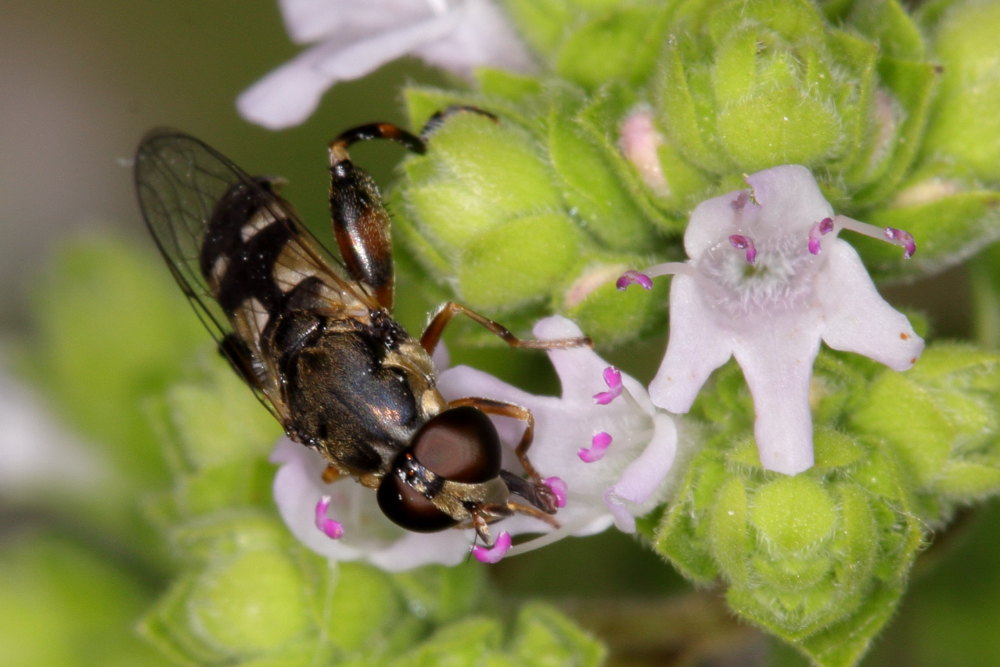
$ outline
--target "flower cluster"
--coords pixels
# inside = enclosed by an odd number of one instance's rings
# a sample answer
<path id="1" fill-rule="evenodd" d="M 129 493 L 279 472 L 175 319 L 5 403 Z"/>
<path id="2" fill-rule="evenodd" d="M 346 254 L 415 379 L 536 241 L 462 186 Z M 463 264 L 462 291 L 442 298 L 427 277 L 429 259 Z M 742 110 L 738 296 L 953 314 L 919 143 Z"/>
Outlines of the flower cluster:
<path id="1" fill-rule="evenodd" d="M 469 90 L 410 88 L 405 97 L 414 130 L 447 105 L 479 106 L 493 115 L 454 114 L 433 128 L 425 155 L 407 157 L 393 203 L 394 227 L 420 268 L 457 299 L 520 330 L 554 311 L 570 317 L 538 320 L 534 333 L 548 339 L 590 334 L 601 345 L 634 341 L 662 328 L 669 297 L 669 342 L 649 389 L 586 348 L 548 351 L 562 385 L 561 396 L 534 396 L 473 368 L 443 369 L 438 385 L 447 399 L 482 395 L 528 407 L 537 421 L 530 458 L 558 500 L 558 528 L 522 514 L 494 524 L 494 545 L 473 547 L 474 557 L 487 563 L 573 535 L 636 529 L 636 518 L 664 504 L 651 533 L 654 548 L 696 582 L 725 581 L 730 608 L 821 662 L 850 663 L 861 655 L 898 600 L 927 528 L 942 525 L 959 505 L 997 492 L 996 401 L 1000 361 L 982 352 L 936 347 L 908 374 L 925 347 L 908 320 L 880 297 L 871 276 L 925 273 L 955 263 L 998 237 L 996 120 L 997 78 L 990 67 L 998 48 L 984 16 L 999 15 L 996 0 L 947 0 L 910 14 L 903 3 L 823 3 L 797 0 L 594 3 L 574 0 L 383 0 L 368 2 L 280 0 L 291 38 L 313 45 L 240 96 L 243 116 L 274 129 L 302 122 L 328 87 L 409 54 L 465 79 Z M 322 482 L 323 459 L 286 439 L 275 448 L 275 497 L 286 524 L 308 548 L 335 561 L 359 560 L 393 572 L 431 563 L 455 564 L 467 558 L 476 536 L 472 529 L 420 534 L 406 532 L 382 517 L 370 491 L 349 481 Z M 524 424 L 502 417 L 493 419 L 504 443 L 518 442 Z M 821 345 L 873 359 L 892 370 L 824 352 Z M 887 242 L 850 245 L 839 237 L 846 230 Z M 706 380 L 732 357 L 733 365 L 705 392 Z M 664 296 L 614 291 L 635 284 Z M 504 468 L 518 470 L 513 449 L 504 452 Z M 625 268 L 686 256 L 639 272 Z M 830 203 L 871 223 L 837 214 Z"/>

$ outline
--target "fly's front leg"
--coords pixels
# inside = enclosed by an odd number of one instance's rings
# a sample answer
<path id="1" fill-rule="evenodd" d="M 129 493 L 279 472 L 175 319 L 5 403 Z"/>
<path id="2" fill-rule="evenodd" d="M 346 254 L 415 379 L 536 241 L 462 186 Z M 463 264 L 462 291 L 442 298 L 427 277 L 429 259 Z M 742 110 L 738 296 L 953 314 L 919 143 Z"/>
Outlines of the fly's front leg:
<path id="1" fill-rule="evenodd" d="M 510 501 L 502 505 L 487 504 L 472 510 L 470 524 L 476 531 L 479 538 L 487 548 L 492 548 L 495 543 L 490 533 L 488 516 L 503 518 L 513 513 L 520 513 L 537 519 L 558 530 L 561 526 L 558 521 L 551 516 L 551 512 L 546 512 L 532 506 Z"/>
<path id="2" fill-rule="evenodd" d="M 369 174 L 352 163 L 347 149 L 355 142 L 376 139 L 389 139 L 400 143 L 416 153 L 425 153 L 426 145 L 422 139 L 390 123 L 372 123 L 345 131 L 329 144 L 331 180 L 330 203 L 335 234 L 342 258 L 352 278 L 371 287 L 379 304 L 387 310 L 391 310 L 393 302 L 394 280 L 390 220 L 376 184 Z"/>
<path id="3" fill-rule="evenodd" d="M 428 353 L 432 354 L 440 340 L 444 329 L 455 315 L 461 314 L 466 316 L 495 334 L 510 346 L 516 348 L 547 349 L 561 349 L 593 345 L 590 338 L 586 337 L 546 340 L 529 339 L 525 340 L 520 339 L 510 332 L 506 327 L 456 302 L 446 302 L 435 314 L 421 336 L 420 343 Z"/>

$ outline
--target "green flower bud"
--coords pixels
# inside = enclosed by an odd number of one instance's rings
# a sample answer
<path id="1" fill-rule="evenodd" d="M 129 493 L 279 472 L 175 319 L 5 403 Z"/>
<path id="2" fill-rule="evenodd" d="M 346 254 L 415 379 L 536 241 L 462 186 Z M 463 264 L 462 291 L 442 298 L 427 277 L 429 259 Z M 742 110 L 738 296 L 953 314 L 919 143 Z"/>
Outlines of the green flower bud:
<path id="1" fill-rule="evenodd" d="M 474 612 L 483 599 L 489 598 L 489 591 L 484 570 L 472 562 L 453 567 L 432 566 L 397 574 L 394 579 L 405 600 L 407 606 L 415 616 L 436 624 L 443 624 L 457 620 Z"/>
<path id="2" fill-rule="evenodd" d="M 562 665 L 598 666 L 604 664 L 607 652 L 603 645 L 554 608 L 535 602 L 522 608 L 516 620 L 511 648 L 515 658 L 514 664 L 523 665 L 543 664 Z"/>
<path id="3" fill-rule="evenodd" d="M 953 161 L 955 168 L 970 177 L 994 182 L 1000 179 L 1000 117 L 996 110 L 1000 107 L 1000 45 L 996 38 L 996 27 L 1000 21 L 1000 3 L 995 0 L 971 0 L 956 3 L 938 19 L 933 40 L 934 49 L 944 68 L 941 90 L 934 108 L 933 118 L 928 130 L 924 152 L 929 156 L 943 156 Z"/>
<path id="4" fill-rule="evenodd" d="M 304 634 L 310 624 L 304 597 L 305 582 L 296 566 L 285 554 L 273 549 L 245 550 L 233 558 L 213 563 L 193 583 L 186 601 L 189 624 L 205 643 L 232 654 L 254 653 L 276 648 Z"/>
<path id="5" fill-rule="evenodd" d="M 165 530 L 172 530 L 178 523 L 237 507 L 272 507 L 271 491 L 274 469 L 266 458 L 281 432 L 280 427 L 221 358 L 214 356 L 204 360 L 188 378 L 173 385 L 162 395 L 147 401 L 147 415 L 159 435 L 157 442 L 174 473 L 174 483 L 170 491 L 147 499 L 144 507 L 148 518 Z"/>
<path id="6" fill-rule="evenodd" d="M 409 187 L 401 194 L 413 225 L 438 256 L 453 267 L 459 297 L 472 308 L 507 309 L 542 299 L 554 281 L 559 281 L 574 260 L 582 240 L 572 221 L 562 213 L 561 196 L 528 134 L 511 123 L 500 123 L 471 112 L 453 115 L 433 136 L 432 149 L 426 156 L 413 158 L 405 164 Z M 417 251 L 418 259 L 431 253 Z"/>
<path id="7" fill-rule="evenodd" d="M 651 6 L 625 6 L 615 4 L 605 11 L 589 13 L 562 42 L 555 58 L 554 69 L 557 74 L 586 88 L 597 88 L 609 80 L 635 84 L 642 83 L 651 73 L 662 46 L 661 39 L 668 15 L 666 3 L 655 3 Z"/>
<path id="8" fill-rule="evenodd" d="M 280 427 L 247 389 L 246 385 L 220 356 L 213 354 L 186 380 L 174 384 L 164 393 L 162 409 L 168 422 L 160 424 L 166 445 L 173 449 L 169 458 L 177 474 L 255 457 L 266 458 L 281 432 Z"/>
<path id="9" fill-rule="evenodd" d="M 787 162 L 830 171 L 832 189 L 847 188 L 843 194 L 865 201 L 881 198 L 903 174 L 912 161 L 925 120 L 932 72 L 931 66 L 900 60 L 921 57 L 922 46 L 917 28 L 896 2 L 881 3 L 885 16 L 859 13 L 858 27 L 850 31 L 834 28 L 812 3 L 801 0 L 739 1 L 719 3 L 696 3 L 675 18 L 656 87 L 658 123 L 683 156 L 704 170 L 721 175 L 755 171 Z M 858 36 L 867 24 L 872 33 L 869 41 Z"/>
<path id="10" fill-rule="evenodd" d="M 170 529 L 170 536 L 173 546 L 187 559 L 194 562 L 207 562 L 220 557 L 234 557 L 244 550 L 253 549 L 278 549 L 285 548 L 290 537 L 286 528 L 273 515 L 273 511 L 235 508 L 227 511 L 220 511 L 208 516 L 201 516 L 179 522 Z"/>
<path id="11" fill-rule="evenodd" d="M 936 525 L 946 521 L 959 505 L 1000 492 L 1000 400 L 1000 356 L 965 346 L 939 344 L 928 348 L 915 368 L 906 374 L 883 372 L 873 382 L 864 402 L 851 415 L 852 428 L 884 439 L 898 454 L 916 492 L 917 508 L 924 520 Z"/>
<path id="12" fill-rule="evenodd" d="M 422 644 L 389 664 L 395 666 L 414 665 L 473 664 L 500 667 L 541 664 L 570 664 L 588 667 L 603 664 L 606 652 L 603 646 L 555 609 L 541 604 L 532 604 L 524 607 L 519 614 L 510 637 L 505 637 L 503 626 L 495 619 L 475 616 L 466 618 L 441 628 Z"/>
<path id="13" fill-rule="evenodd" d="M 457 271 L 458 291 L 463 301 L 473 307 L 495 312 L 536 301 L 555 284 L 563 280 L 579 254 L 582 239 L 571 219 L 559 213 L 544 213 L 508 219 L 472 239 L 466 244 L 460 256 Z"/>
<path id="14" fill-rule="evenodd" d="M 325 634 L 336 648 L 348 652 L 369 651 L 379 653 L 389 645 L 394 633 L 386 632 L 386 628 L 400 623 L 403 612 L 403 600 L 388 574 L 372 567 L 353 563 L 340 563 L 334 576 L 334 591 L 327 608 Z M 413 630 L 418 630 L 417 626 L 411 623 Z"/>
<path id="15" fill-rule="evenodd" d="M 417 261 L 459 300 L 520 328 L 553 310 L 573 317 L 600 341 L 625 342 L 662 320 L 650 311 L 659 303 L 649 299 L 646 313 L 594 283 L 622 258 L 648 258 L 652 263 L 684 258 L 679 237 L 692 207 L 717 193 L 742 186 L 741 174 L 795 162 L 814 170 L 826 196 L 840 212 L 912 233 L 919 250 L 913 262 L 901 263 L 886 246 L 868 251 L 877 275 L 928 272 L 955 261 L 998 236 L 992 190 L 973 188 L 958 170 L 940 171 L 953 157 L 921 149 L 941 70 L 930 61 L 921 31 L 899 0 L 874 3 L 813 3 L 808 0 L 694 0 L 682 3 L 545 0 L 536 4 L 511 0 L 506 4 L 550 68 L 538 78 L 480 70 L 474 93 L 411 89 L 406 95 L 413 127 L 419 127 L 434 112 L 452 105 L 472 105 L 497 115 L 497 122 L 477 113 L 453 113 L 430 136 L 428 155 L 407 160 L 404 181 L 396 194 L 399 234 Z M 926 181 L 939 177 L 957 181 L 956 198 L 938 196 Z M 629 36 L 631 47 L 596 48 L 596 42 L 618 45 Z M 649 53 L 657 54 L 654 68 L 647 63 Z M 638 322 L 639 330 L 615 325 Z"/>
<path id="16" fill-rule="evenodd" d="M 309 589 L 301 571 L 283 550 L 275 548 L 249 548 L 214 558 L 200 570 L 190 571 L 178 578 L 140 625 L 140 632 L 162 650 L 180 660 L 204 664 L 272 653 L 305 640 L 312 621 L 306 595 Z"/>
<path id="17" fill-rule="evenodd" d="M 552 309 L 586 325 L 585 329 L 588 335 L 603 345 L 613 345 L 626 342 L 642 332 L 662 329 L 665 318 L 665 304 L 668 298 L 669 286 L 664 280 L 654 283 L 652 293 L 638 290 L 618 291 L 615 286 L 616 279 L 625 271 L 635 266 L 643 266 L 651 263 L 647 257 L 605 255 L 599 258 L 595 256 L 586 256 L 580 259 L 572 270 L 572 275 L 577 276 L 576 280 L 558 295 Z M 651 309 L 650 301 L 658 306 Z"/>
<path id="18" fill-rule="evenodd" d="M 728 585 L 727 598 L 731 607 L 744 618 L 783 638 L 821 664 L 836 653 L 845 664 L 857 659 L 889 615 L 903 589 L 906 573 L 922 541 L 919 520 L 909 511 L 896 462 L 865 440 L 853 438 L 841 432 L 822 429 L 815 434 L 816 466 L 794 477 L 765 472 L 759 464 L 754 443 L 748 439 L 731 448 L 729 436 L 718 437 L 691 462 L 687 476 L 664 517 L 655 537 L 655 548 L 693 579 L 706 582 L 720 576 Z M 828 640 L 833 627 L 837 642 Z M 880 605 L 870 606 L 872 598 L 880 599 Z"/>
<path id="19" fill-rule="evenodd" d="M 402 667 L 408 665 L 469 664 L 500 665 L 513 664 L 504 660 L 500 652 L 503 635 L 503 628 L 497 619 L 473 616 L 440 629 L 419 646 L 409 651 L 389 664 L 395 667 Z"/>

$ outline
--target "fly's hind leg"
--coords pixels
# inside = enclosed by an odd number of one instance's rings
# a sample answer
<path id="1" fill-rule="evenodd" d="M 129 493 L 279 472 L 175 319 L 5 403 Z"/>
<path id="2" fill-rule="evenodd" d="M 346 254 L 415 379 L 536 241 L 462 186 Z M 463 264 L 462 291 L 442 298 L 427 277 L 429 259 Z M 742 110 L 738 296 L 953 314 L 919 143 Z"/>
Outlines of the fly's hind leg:
<path id="1" fill-rule="evenodd" d="M 335 235 L 342 258 L 352 278 L 369 286 L 380 306 L 390 311 L 393 305 L 394 275 L 389 217 L 376 184 L 369 174 L 351 161 L 348 148 L 357 142 L 378 139 L 387 139 L 401 144 L 411 151 L 420 154 L 426 153 L 428 137 L 453 113 L 468 111 L 478 113 L 495 121 L 496 117 L 489 113 L 470 106 L 455 105 L 438 112 L 427 121 L 419 136 L 413 134 L 391 123 L 379 122 L 362 125 L 345 131 L 329 144 L 331 180 L 330 203 Z"/>
<path id="2" fill-rule="evenodd" d="M 352 278 L 367 285 L 374 290 L 374 295 L 380 306 L 390 311 L 393 303 L 394 281 L 390 220 L 377 186 L 369 174 L 351 162 L 348 149 L 353 143 L 375 139 L 388 139 L 402 144 L 411 151 L 421 154 L 427 150 L 424 140 L 392 124 L 379 122 L 355 127 L 340 134 L 329 146 L 331 179 L 330 204 L 335 235 L 342 258 Z"/>

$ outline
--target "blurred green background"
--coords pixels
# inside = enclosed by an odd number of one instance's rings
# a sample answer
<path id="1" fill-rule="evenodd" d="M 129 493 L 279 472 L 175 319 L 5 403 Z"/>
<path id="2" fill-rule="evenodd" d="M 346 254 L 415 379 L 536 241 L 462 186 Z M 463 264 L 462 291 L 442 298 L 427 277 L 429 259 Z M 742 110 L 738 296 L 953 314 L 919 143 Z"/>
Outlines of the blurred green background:
<path id="1" fill-rule="evenodd" d="M 152 127 L 165 125 L 179 128 L 213 144 L 247 170 L 284 175 L 291 183 L 287 191 L 309 223 L 326 218 L 326 141 L 350 125 L 373 120 L 403 121 L 398 90 L 410 78 L 443 81 L 416 61 L 395 63 L 363 81 L 341 84 L 305 125 L 276 133 L 253 125 L 236 115 L 235 97 L 258 79 L 300 51 L 286 36 L 276 2 L 265 0 L 233 2 L 135 2 L 96 0 L 84 3 L 8 0 L 0 8 L 0 197 L 5 205 L 0 240 L 0 278 L 5 286 L 0 295 L 0 307 L 6 326 L 17 326 L 27 290 L 45 261 L 45 250 L 51 243 L 84 230 L 111 229 L 150 246 L 135 206 L 128 163 L 141 136 Z M 401 149 L 375 146 L 358 151 L 383 183 Z"/>
<path id="2" fill-rule="evenodd" d="M 38 413 L 46 424 L 14 428 L 14 422 L 45 402 L 8 378 L 28 365 L 21 341 L 31 337 L 30 299 L 50 267 L 53 247 L 73 237 L 101 234 L 122 238 L 154 253 L 134 203 L 129 162 L 140 137 L 152 126 L 171 125 L 203 138 L 250 171 L 282 175 L 291 182 L 285 192 L 311 226 L 324 236 L 326 221 L 326 141 L 347 126 L 373 120 L 403 121 L 398 94 L 404 82 L 441 83 L 446 79 L 414 61 L 394 63 L 362 81 L 339 84 L 305 125 L 275 133 L 252 125 L 237 116 L 234 102 L 238 93 L 300 50 L 288 41 L 274 0 L 138 2 L 107 0 L 74 3 L 51 0 L 6 0 L 0 7 L 0 275 L 0 400 L 5 403 L 0 431 L 0 568 L 0 664 L 136 664 L 155 660 L 156 653 L 131 637 L 131 624 L 166 585 L 163 572 L 115 545 L 37 500 L 37 489 L 74 486 L 74 476 L 88 472 L 87 446 L 48 413 Z M 718 592 L 693 592 L 627 537 L 609 534 L 592 540 L 574 540 L 516 559 L 493 572 L 501 589 L 518 598 L 536 594 L 552 596 L 612 644 L 619 664 L 802 664 L 802 659 L 726 617 Z M 1000 540 L 995 539 L 1000 507 L 995 500 L 985 509 L 968 515 L 921 559 L 899 615 L 865 661 L 866 665 L 1000 664 L 1000 634 L 992 631 L 1000 615 Z M 965 273 L 959 269 L 914 288 L 893 288 L 885 292 L 891 302 L 935 307 L 931 292 L 950 307 L 932 318 L 937 331 L 953 336 L 970 333 Z M 379 145 L 357 149 L 380 183 L 388 182 L 401 149 Z M 607 597 L 645 623 L 623 627 L 593 609 L 591 596 Z M 93 319 L 114 330 L 116 313 L 92 312 Z M 600 573 L 598 581 L 581 581 L 581 572 Z"/>

